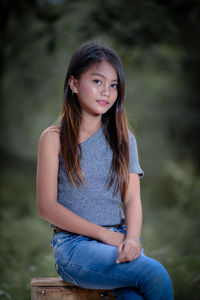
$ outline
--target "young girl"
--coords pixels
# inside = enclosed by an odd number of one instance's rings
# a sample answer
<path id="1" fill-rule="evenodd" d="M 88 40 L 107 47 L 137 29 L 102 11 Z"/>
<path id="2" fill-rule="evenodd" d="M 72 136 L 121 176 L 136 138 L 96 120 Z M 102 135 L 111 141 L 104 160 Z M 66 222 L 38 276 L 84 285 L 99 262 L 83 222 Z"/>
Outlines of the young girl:
<path id="1" fill-rule="evenodd" d="M 52 242 L 56 264 L 57 273 L 66 281 L 85 288 L 98 289 L 111 289 L 118 299 L 128 299 L 169 300 L 173 299 L 173 294 L 170 279 L 167 272 L 160 263 L 144 255 L 140 239 L 142 220 L 139 177 L 143 176 L 143 172 L 139 165 L 136 141 L 133 135 L 128 129 L 124 106 L 124 99 L 125 85 L 123 68 L 120 58 L 113 49 L 94 43 L 85 43 L 73 55 L 67 71 L 64 87 L 64 101 L 62 118 L 59 126 L 51 126 L 44 131 L 39 140 L 38 164 L 37 173 L 37 192 L 38 208 L 40 216 L 55 225 L 54 234 Z M 120 208 L 122 203 L 124 209 Z"/>

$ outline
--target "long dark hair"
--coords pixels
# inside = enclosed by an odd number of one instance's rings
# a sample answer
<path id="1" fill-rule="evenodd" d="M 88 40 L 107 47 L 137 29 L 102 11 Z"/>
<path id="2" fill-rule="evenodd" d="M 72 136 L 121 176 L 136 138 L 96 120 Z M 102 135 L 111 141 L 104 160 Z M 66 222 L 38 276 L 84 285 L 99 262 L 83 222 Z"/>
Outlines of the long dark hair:
<path id="1" fill-rule="evenodd" d="M 84 44 L 75 52 L 70 61 L 65 80 L 64 87 L 64 101 L 62 113 L 60 137 L 61 151 L 69 178 L 73 185 L 79 186 L 85 182 L 80 163 L 81 151 L 78 140 L 81 121 L 81 108 L 76 94 L 73 94 L 69 84 L 69 80 L 72 75 L 75 79 L 79 79 L 82 73 L 88 70 L 91 66 L 104 60 L 110 63 L 116 70 L 118 77 L 118 94 L 117 99 L 114 104 L 106 113 L 102 115 L 102 127 L 105 137 L 113 152 L 112 162 L 110 168 L 110 178 L 108 188 L 110 188 L 114 183 L 114 190 L 115 194 L 120 191 L 122 198 L 124 198 L 128 185 L 129 165 L 129 144 L 127 120 L 124 107 L 124 103 L 125 83 L 123 67 L 119 56 L 114 50 L 106 46 L 91 42 L 89 42 Z"/>

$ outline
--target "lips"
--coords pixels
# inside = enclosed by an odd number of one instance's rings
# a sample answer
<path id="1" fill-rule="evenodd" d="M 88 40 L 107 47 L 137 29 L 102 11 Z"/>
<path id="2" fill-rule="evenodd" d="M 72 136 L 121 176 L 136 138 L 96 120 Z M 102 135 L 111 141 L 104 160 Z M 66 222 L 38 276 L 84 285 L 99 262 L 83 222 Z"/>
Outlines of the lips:
<path id="1" fill-rule="evenodd" d="M 104 105 L 104 106 L 109 104 L 109 102 L 105 100 L 97 100 L 97 101 L 100 105 Z"/>

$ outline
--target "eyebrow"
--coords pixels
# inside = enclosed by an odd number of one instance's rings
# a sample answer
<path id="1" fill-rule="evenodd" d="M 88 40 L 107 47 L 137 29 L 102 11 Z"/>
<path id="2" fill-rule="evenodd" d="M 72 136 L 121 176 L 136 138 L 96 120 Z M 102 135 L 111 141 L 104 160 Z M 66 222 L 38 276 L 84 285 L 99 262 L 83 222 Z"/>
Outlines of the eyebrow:
<path id="1" fill-rule="evenodd" d="M 89 75 L 96 75 L 102 77 L 102 78 L 106 78 L 103 74 L 99 73 L 92 73 Z M 114 81 L 119 81 L 117 79 L 113 79 L 115 80 L 111 80 Z"/>

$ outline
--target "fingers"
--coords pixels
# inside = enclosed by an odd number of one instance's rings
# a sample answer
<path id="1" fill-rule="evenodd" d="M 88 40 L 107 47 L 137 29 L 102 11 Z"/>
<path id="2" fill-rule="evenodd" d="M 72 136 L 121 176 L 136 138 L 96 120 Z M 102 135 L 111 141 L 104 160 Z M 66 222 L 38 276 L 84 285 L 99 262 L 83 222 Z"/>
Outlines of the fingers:
<path id="1" fill-rule="evenodd" d="M 123 253 L 124 243 L 121 243 L 118 247 L 118 257 L 116 261 L 116 263 L 120 263 L 121 261 L 121 256 L 123 256 Z"/>
<path id="2" fill-rule="evenodd" d="M 120 255 L 122 253 L 124 245 L 124 243 L 121 243 L 118 247 L 118 255 Z"/>
<path id="3" fill-rule="evenodd" d="M 123 244 L 122 242 L 118 248 L 118 257 L 116 261 L 116 263 L 128 262 L 133 260 L 140 256 L 142 248 L 142 245 L 140 244 L 132 243 L 124 241 Z"/>

